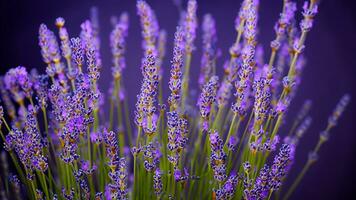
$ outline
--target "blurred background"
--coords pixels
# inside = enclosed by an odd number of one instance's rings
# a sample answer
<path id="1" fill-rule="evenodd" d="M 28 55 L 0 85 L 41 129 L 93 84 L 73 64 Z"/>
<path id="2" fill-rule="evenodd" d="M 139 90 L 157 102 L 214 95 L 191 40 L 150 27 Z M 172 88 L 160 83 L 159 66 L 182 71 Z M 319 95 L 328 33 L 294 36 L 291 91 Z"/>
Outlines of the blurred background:
<path id="1" fill-rule="evenodd" d="M 336 128 L 332 130 L 331 139 L 321 148 L 319 160 L 308 172 L 291 199 L 351 199 L 356 183 L 356 122 L 353 114 L 356 114 L 356 99 L 355 95 L 356 81 L 355 75 L 356 67 L 356 6 L 352 1 L 334 0 L 323 0 L 320 5 L 318 14 L 313 28 L 307 39 L 305 53 L 307 60 L 307 65 L 304 71 L 302 83 L 288 113 L 290 121 L 306 99 L 311 99 L 313 103 L 311 114 L 313 124 L 301 142 L 296 157 L 296 161 L 288 180 L 294 179 L 307 159 L 307 155 L 317 142 L 319 133 L 326 125 L 328 117 L 341 96 L 345 93 L 350 93 L 353 99 Z M 101 50 L 104 65 L 100 82 L 100 89 L 104 92 L 108 89 L 111 79 L 110 75 L 111 59 L 109 43 L 109 35 L 112 28 L 109 18 L 114 15 L 118 16 L 124 11 L 129 11 L 130 21 L 129 35 L 127 41 L 127 67 L 124 71 L 123 78 L 128 89 L 128 97 L 132 106 L 136 101 L 136 95 L 139 91 L 141 77 L 140 66 L 142 54 L 141 45 L 141 31 L 134 0 L 63 0 L 59 1 L 39 0 L 34 1 L 2 0 L 0 4 L 0 71 L 3 75 L 7 69 L 21 65 L 44 72 L 45 66 L 41 58 L 40 49 L 38 45 L 38 28 L 41 23 L 47 24 L 49 28 L 56 31 L 54 24 L 55 18 L 61 16 L 66 20 L 66 26 L 71 37 L 78 36 L 80 29 L 80 24 L 89 17 L 89 11 L 92 6 L 97 6 L 100 20 Z M 234 21 L 242 0 L 198 0 L 198 15 L 200 23 L 204 14 L 211 13 L 216 20 L 218 39 L 218 46 L 221 50 L 222 54 L 218 61 L 219 74 L 221 75 L 223 61 L 229 56 L 228 49 L 235 39 Z M 166 30 L 168 34 L 168 42 L 166 56 L 163 67 L 165 71 L 164 82 L 168 83 L 168 73 L 172 56 L 172 48 L 173 36 L 179 17 L 179 12 L 172 0 L 147 0 L 156 12 L 160 27 Z M 273 27 L 282 8 L 282 0 L 261 0 L 259 14 L 259 30 L 258 41 L 263 43 L 266 59 L 270 54 L 269 43 L 275 37 Z M 201 38 L 199 29 L 193 58 L 191 83 L 197 86 L 197 78 L 200 67 L 201 49 Z M 298 19 L 300 19 L 303 1 L 298 0 Z M 165 84 L 165 93 L 168 94 L 168 84 Z M 286 123 L 286 128 L 290 127 L 290 123 Z M 185 0 L 181 3 L 185 7 Z"/>

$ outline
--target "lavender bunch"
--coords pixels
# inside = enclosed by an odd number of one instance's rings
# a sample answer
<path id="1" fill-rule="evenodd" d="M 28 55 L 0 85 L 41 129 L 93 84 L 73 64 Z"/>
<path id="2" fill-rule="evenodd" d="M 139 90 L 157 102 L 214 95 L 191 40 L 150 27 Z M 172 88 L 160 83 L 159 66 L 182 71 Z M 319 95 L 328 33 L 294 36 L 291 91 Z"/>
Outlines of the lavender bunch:
<path id="1" fill-rule="evenodd" d="M 147 1 L 139 0 L 136 5 L 141 27 L 143 57 L 141 65 L 142 79 L 132 119 L 129 99 L 126 91 L 132 89 L 125 84 L 125 68 L 134 66 L 127 66 L 125 57 L 129 28 L 129 14 L 124 12 L 118 17 L 112 17 L 113 30 L 108 37 L 112 58 L 110 67 L 102 61 L 101 48 L 100 22 L 97 8 L 92 8 L 90 18 L 82 23 L 80 35 L 71 38 L 64 19 L 60 17 L 55 21 L 58 33 L 52 31 L 44 24 L 40 25 L 38 39 L 42 57 L 46 68 L 45 72 L 39 72 L 35 69 L 29 72 L 22 66 L 11 69 L 0 79 L 0 134 L 5 152 L 1 153 L 2 177 L 0 181 L 0 198 L 5 199 L 104 199 L 108 200 L 131 199 L 269 199 L 282 197 L 288 200 L 310 167 L 316 163 L 323 144 L 330 139 L 331 128 L 335 127 L 350 100 L 350 95 L 344 95 L 328 119 L 326 128 L 320 133 L 318 142 L 308 155 L 305 165 L 291 185 L 287 185 L 288 175 L 297 161 L 295 155 L 313 120 L 309 112 L 312 107 L 311 101 L 307 100 L 298 113 L 288 113 L 289 107 L 297 93 L 306 62 L 303 53 L 308 32 L 311 31 L 319 5 L 313 0 L 304 4 L 299 25 L 297 4 L 291 0 L 284 0 L 281 13 L 274 27 L 276 37 L 272 39 L 269 60 L 265 61 L 263 46 L 258 43 L 258 12 L 260 8 L 259 0 L 244 0 L 235 20 L 236 38 L 228 50 L 220 50 L 217 44 L 217 26 L 211 14 L 206 14 L 199 24 L 197 0 L 189 0 L 186 9 L 177 1 L 181 18 L 175 32 L 168 83 L 164 83 L 165 58 L 169 54 L 166 47 L 170 33 L 159 28 L 159 19 Z M 194 45 L 201 26 L 202 32 L 202 48 L 201 69 L 197 83 L 201 91 L 197 99 L 189 91 L 191 60 L 196 58 L 195 51 L 200 49 Z M 102 92 L 99 82 L 101 70 L 111 68 L 112 80 L 110 88 Z M 168 99 L 164 99 L 163 84 L 168 84 L 169 91 Z M 228 52 L 226 60 L 222 66 L 218 57 L 224 56 L 224 51 Z M 220 77 L 216 75 L 221 69 L 225 73 Z M 286 119 L 294 118 L 290 123 Z"/>

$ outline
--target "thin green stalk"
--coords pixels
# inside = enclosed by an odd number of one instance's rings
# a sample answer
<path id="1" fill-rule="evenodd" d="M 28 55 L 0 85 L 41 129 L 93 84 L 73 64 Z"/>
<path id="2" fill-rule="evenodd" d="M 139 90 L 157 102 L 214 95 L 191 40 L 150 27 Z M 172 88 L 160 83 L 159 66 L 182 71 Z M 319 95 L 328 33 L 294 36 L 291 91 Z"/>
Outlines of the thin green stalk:
<path id="1" fill-rule="evenodd" d="M 191 60 L 191 56 L 192 58 L 191 52 L 187 52 L 185 60 L 185 65 L 182 86 L 182 93 L 181 108 L 184 113 L 185 109 L 185 106 L 187 102 L 188 95 L 189 79 L 189 75 Z"/>
<path id="2" fill-rule="evenodd" d="M 44 191 L 47 199 L 51 199 L 50 198 L 49 194 L 47 185 L 46 181 L 47 183 L 44 172 L 40 172 L 39 174 L 42 180 L 43 188 Z"/>
<path id="3" fill-rule="evenodd" d="M 289 189 L 286 194 L 283 198 L 283 200 L 285 200 L 289 199 L 289 198 L 292 194 L 296 188 L 297 187 L 304 176 L 306 172 L 307 172 L 310 167 L 312 163 L 308 161 L 304 166 L 302 170 L 298 176 L 294 181 L 292 185 Z"/>

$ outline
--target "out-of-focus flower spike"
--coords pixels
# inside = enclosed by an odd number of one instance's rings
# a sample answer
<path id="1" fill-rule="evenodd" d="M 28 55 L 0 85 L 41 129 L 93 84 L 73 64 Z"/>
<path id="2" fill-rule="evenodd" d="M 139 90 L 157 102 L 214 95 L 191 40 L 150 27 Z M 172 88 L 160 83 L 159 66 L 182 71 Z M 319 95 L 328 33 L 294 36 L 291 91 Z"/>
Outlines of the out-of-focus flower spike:
<path id="1" fill-rule="evenodd" d="M 296 133 L 295 134 L 298 139 L 299 140 L 304 134 L 310 126 L 312 122 L 312 118 L 310 117 L 305 118 L 304 120 L 296 130 Z"/>
<path id="2" fill-rule="evenodd" d="M 191 54 L 191 52 L 195 49 L 194 45 L 194 41 L 196 37 L 197 19 L 197 13 L 196 15 L 197 9 L 197 4 L 196 0 L 189 0 L 187 6 L 187 10 L 185 16 L 184 26 L 185 40 L 185 46 L 187 54 Z"/>
<path id="3" fill-rule="evenodd" d="M 201 68 L 200 75 L 198 81 L 200 87 L 201 89 L 213 74 L 215 65 L 216 53 L 216 45 L 217 39 L 216 32 L 215 21 L 211 15 L 212 14 L 205 14 L 204 17 L 202 26 L 203 34 L 203 54 L 201 60 Z"/>
<path id="4" fill-rule="evenodd" d="M 336 126 L 338 120 L 342 114 L 349 103 L 351 99 L 351 96 L 349 94 L 345 94 L 340 100 L 333 112 L 331 116 L 329 118 L 328 123 L 328 127 L 332 128 L 332 127 Z"/>
<path id="5" fill-rule="evenodd" d="M 58 63 L 60 61 L 60 57 L 59 48 L 56 38 L 53 32 L 49 30 L 45 24 L 41 24 L 39 30 L 39 45 L 41 48 L 41 52 L 43 60 L 46 64 L 50 64 L 52 62 Z"/>
<path id="6" fill-rule="evenodd" d="M 27 98 L 31 98 L 33 93 L 32 89 L 33 83 L 25 67 L 21 66 L 18 66 L 18 67 L 10 69 L 6 74 L 4 78 L 6 88 L 14 95 L 15 99 L 16 101 L 20 102 L 21 97 L 20 96 L 22 95 L 19 93 L 23 92 Z M 23 91 L 18 91 L 21 89 Z M 16 100 L 18 97 L 20 99 Z"/>
<path id="7" fill-rule="evenodd" d="M 303 10 L 302 15 L 303 13 L 304 18 L 300 23 L 300 27 L 303 32 L 307 32 L 310 31 L 313 25 L 314 18 L 318 11 L 318 6 L 315 2 L 311 2 L 310 4 L 306 1 L 305 1 L 303 6 Z"/>
<path id="8" fill-rule="evenodd" d="M 157 65 L 159 73 L 159 78 L 161 81 L 163 74 L 163 70 L 162 66 L 163 60 L 165 56 L 166 52 L 167 34 L 168 33 L 164 30 L 161 30 L 159 33 L 157 45 L 158 52 L 157 61 Z"/>
<path id="9" fill-rule="evenodd" d="M 112 26 L 112 28 L 116 28 L 114 27 L 118 24 L 119 20 L 117 16 L 111 16 L 110 18 L 110 22 Z"/>
<path id="10" fill-rule="evenodd" d="M 129 22 L 128 14 L 124 12 L 125 13 L 122 13 L 120 17 L 120 21 L 115 25 L 114 29 L 111 33 L 110 38 L 110 42 L 111 50 L 113 57 L 113 61 L 112 74 L 115 80 L 116 79 L 120 79 L 120 78 L 122 74 L 122 70 L 126 67 L 125 62 L 125 57 L 124 57 L 126 46 L 125 38 L 126 38 L 128 34 L 128 30 Z"/>
<path id="11" fill-rule="evenodd" d="M 5 88 L 4 83 L 4 77 L 1 76 L 0 79 L 0 91 L 2 103 L 3 103 L 7 112 L 12 121 L 13 120 L 16 118 L 16 112 L 15 107 L 10 98 L 10 96 L 8 92 Z"/>
<path id="12" fill-rule="evenodd" d="M 158 35 L 159 29 L 157 19 L 153 10 L 146 1 L 141 0 L 137 1 L 137 12 L 140 18 L 143 39 L 143 49 L 144 49 L 146 55 L 148 51 L 152 51 L 155 57 L 156 55 L 157 57 L 156 43 Z"/>
<path id="13" fill-rule="evenodd" d="M 99 12 L 97 7 L 95 6 L 94 6 L 90 8 L 90 20 L 92 24 L 93 30 L 93 36 L 96 38 L 100 37 L 99 36 Z M 100 43 L 99 46 L 100 48 Z"/>
<path id="14" fill-rule="evenodd" d="M 301 109 L 298 114 L 296 120 L 299 122 L 305 118 L 305 117 L 309 112 L 312 106 L 312 101 L 310 100 L 306 100 L 303 104 Z"/>
<path id="15" fill-rule="evenodd" d="M 280 48 L 283 38 L 284 40 L 286 30 L 291 23 L 294 19 L 294 15 L 296 10 L 296 3 L 292 2 L 288 0 L 285 0 L 284 3 L 283 11 L 282 12 L 279 19 L 275 25 L 274 30 L 275 28 L 276 36 L 275 40 L 272 41 L 270 45 L 272 49 L 272 51 L 278 51 L 279 47 Z M 272 63 L 271 62 L 269 67 L 270 67 L 274 64 Z"/>
<path id="16" fill-rule="evenodd" d="M 228 104 L 228 102 L 231 96 L 231 91 L 233 86 L 229 80 L 228 78 L 224 78 L 217 93 L 217 101 L 218 107 L 222 108 L 223 107 Z"/>
<path id="17" fill-rule="evenodd" d="M 86 51 L 92 49 L 94 50 L 96 59 L 96 64 L 100 69 L 102 65 L 102 63 L 100 53 L 100 40 L 98 36 L 98 30 L 93 27 L 93 23 L 91 21 L 87 20 L 81 24 L 81 28 L 80 37 L 82 41 L 84 50 Z"/>

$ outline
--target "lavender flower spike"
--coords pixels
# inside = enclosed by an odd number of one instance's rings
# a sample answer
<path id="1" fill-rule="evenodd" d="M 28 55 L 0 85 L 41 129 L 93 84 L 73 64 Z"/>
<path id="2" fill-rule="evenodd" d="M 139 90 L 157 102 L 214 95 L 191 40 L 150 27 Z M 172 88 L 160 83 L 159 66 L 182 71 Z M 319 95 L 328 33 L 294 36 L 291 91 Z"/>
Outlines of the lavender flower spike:
<path id="1" fill-rule="evenodd" d="M 41 24 L 39 30 L 39 45 L 41 48 L 41 52 L 43 60 L 46 64 L 50 64 L 52 62 L 58 63 L 60 59 L 59 48 L 57 41 L 53 32 L 49 30 L 45 24 Z"/>
<path id="2" fill-rule="evenodd" d="M 63 57 L 67 60 L 68 65 L 70 68 L 71 56 L 71 51 L 69 37 L 67 29 L 64 27 L 65 21 L 63 18 L 60 17 L 56 19 L 56 23 L 55 23 L 59 30 L 59 35 L 61 42 L 61 48 Z"/>
<path id="3" fill-rule="evenodd" d="M 146 54 L 147 54 L 148 51 L 153 51 L 154 56 L 157 56 L 156 43 L 158 35 L 159 29 L 157 20 L 154 12 L 147 2 L 143 1 L 144 0 L 141 0 L 137 1 L 137 12 L 140 17 L 141 26 L 142 28 L 143 44 L 143 48 Z"/>
<path id="4" fill-rule="evenodd" d="M 218 86 L 218 80 L 219 80 L 217 76 L 214 76 L 210 78 L 209 82 L 205 84 L 199 98 L 197 106 L 198 105 L 199 106 L 200 114 L 202 118 L 204 121 L 208 121 L 209 119 L 211 108 L 212 110 L 213 103 L 215 103 L 216 99 L 217 90 Z"/>
<path id="5" fill-rule="evenodd" d="M 118 140 L 115 133 L 111 131 L 104 130 L 104 141 L 107 155 L 109 159 L 108 164 L 110 169 L 109 176 L 113 183 L 109 184 L 111 198 L 116 199 L 127 199 L 128 192 L 127 189 L 127 181 L 128 177 L 127 166 L 125 158 L 119 158 L 119 149 Z"/>
<path id="6" fill-rule="evenodd" d="M 280 149 L 279 154 L 275 156 L 273 163 L 273 164 L 269 173 L 270 180 L 268 183 L 270 191 L 275 191 L 279 189 L 282 183 L 282 180 L 286 174 L 288 165 L 292 160 L 293 153 L 289 144 L 283 144 L 283 145 Z"/>
<path id="7" fill-rule="evenodd" d="M 213 18 L 209 13 L 204 16 L 204 20 L 202 25 L 203 33 L 203 53 L 201 61 L 201 69 L 199 79 L 198 78 L 199 86 L 202 88 L 204 85 L 209 79 L 213 72 L 213 68 L 215 67 L 216 51 L 216 45 L 217 39 L 216 32 L 215 21 Z"/>
<path id="8" fill-rule="evenodd" d="M 328 122 L 328 126 L 331 128 L 335 126 L 336 126 L 338 120 L 342 114 L 349 103 L 351 98 L 349 94 L 345 94 L 340 100 L 331 116 L 329 118 Z"/>
<path id="9" fill-rule="evenodd" d="M 225 164 L 227 157 L 226 153 L 223 150 L 223 146 L 224 144 L 217 131 L 210 131 L 209 134 L 210 144 L 211 148 L 210 165 L 214 172 L 214 179 L 215 179 L 220 182 L 226 179 L 227 178 L 226 171 L 226 164 Z"/>
<path id="10" fill-rule="evenodd" d="M 138 100 L 136 104 L 135 119 L 135 123 L 139 126 L 144 128 L 145 133 L 149 134 L 153 134 L 156 130 L 156 124 L 152 117 L 156 110 L 155 106 L 157 93 L 158 83 L 158 73 L 157 69 L 155 65 L 155 58 L 152 52 L 148 52 L 147 56 L 142 65 L 143 81 L 141 88 L 140 94 L 137 96 Z"/>
<path id="11" fill-rule="evenodd" d="M 72 37 L 71 42 L 72 58 L 78 69 L 79 73 L 82 73 L 82 68 L 84 60 L 84 47 L 82 41 L 78 36 L 77 38 L 73 38 Z"/>
<path id="12" fill-rule="evenodd" d="M 181 93 L 180 95 L 182 84 L 182 78 L 183 56 L 183 33 L 181 28 L 177 26 L 177 30 L 176 30 L 174 43 L 173 58 L 171 62 L 172 67 L 171 68 L 171 74 L 169 82 L 169 87 L 171 91 L 171 93 L 168 99 L 168 101 L 171 110 L 175 110 L 180 105 Z"/>
<path id="13" fill-rule="evenodd" d="M 115 25 L 114 30 L 111 32 L 110 37 L 110 41 L 111 51 L 113 56 L 112 63 L 113 61 L 112 74 L 115 79 L 120 79 L 122 72 L 122 71 L 125 67 L 125 57 L 124 57 L 126 45 L 125 38 L 127 37 L 128 33 L 128 28 L 129 24 L 128 19 L 128 14 L 125 12 L 121 14 L 119 23 Z"/>
<path id="14" fill-rule="evenodd" d="M 185 16 L 184 26 L 185 40 L 185 46 L 187 54 L 191 54 L 195 47 L 194 46 L 194 41 L 196 36 L 197 20 L 196 12 L 197 10 L 197 4 L 196 0 L 189 0 L 188 3 L 187 8 L 187 12 Z"/>

